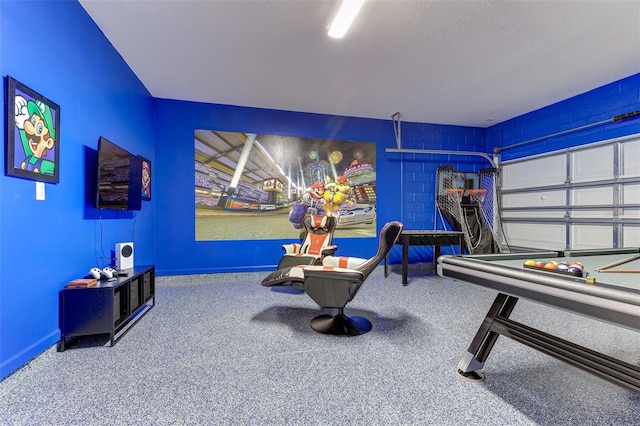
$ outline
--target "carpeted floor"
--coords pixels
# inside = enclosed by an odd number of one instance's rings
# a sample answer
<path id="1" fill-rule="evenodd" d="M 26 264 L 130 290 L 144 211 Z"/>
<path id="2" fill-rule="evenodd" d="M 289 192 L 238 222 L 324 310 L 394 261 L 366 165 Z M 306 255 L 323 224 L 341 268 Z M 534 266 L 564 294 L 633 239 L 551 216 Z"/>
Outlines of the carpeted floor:
<path id="1" fill-rule="evenodd" d="M 496 294 L 478 287 L 434 276 L 432 271 L 412 266 L 408 286 L 403 287 L 396 267 L 386 280 L 379 266 L 345 312 L 365 316 L 373 322 L 373 331 L 358 337 L 335 337 L 314 332 L 308 322 L 322 311 L 308 296 L 280 288 L 266 288 L 258 285 L 266 273 L 251 273 L 157 277 L 156 306 L 113 347 L 102 346 L 103 338 L 86 339 L 61 354 L 53 347 L 0 383 L 0 424 L 5 425 L 504 425 L 640 425 L 640 396 L 501 336 L 483 369 L 487 380 L 478 384 L 462 380 L 453 372 Z M 640 333 L 609 325 L 521 300 L 511 317 L 632 363 L 640 365 Z"/>

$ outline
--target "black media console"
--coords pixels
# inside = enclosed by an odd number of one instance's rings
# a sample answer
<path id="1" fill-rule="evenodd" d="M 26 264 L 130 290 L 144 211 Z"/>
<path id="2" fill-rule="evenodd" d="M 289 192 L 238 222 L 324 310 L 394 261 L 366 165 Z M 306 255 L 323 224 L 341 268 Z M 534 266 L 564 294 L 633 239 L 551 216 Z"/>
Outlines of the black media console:
<path id="1" fill-rule="evenodd" d="M 61 332 L 61 337 L 57 347 L 58 352 L 64 351 L 68 345 L 67 339 L 75 337 L 102 334 L 110 334 L 110 346 L 114 345 L 129 329 L 135 323 L 155 305 L 155 266 L 138 266 L 127 270 L 128 276 L 109 281 L 105 280 L 98 281 L 96 286 L 85 288 L 63 288 L 59 293 L 59 325 Z"/>

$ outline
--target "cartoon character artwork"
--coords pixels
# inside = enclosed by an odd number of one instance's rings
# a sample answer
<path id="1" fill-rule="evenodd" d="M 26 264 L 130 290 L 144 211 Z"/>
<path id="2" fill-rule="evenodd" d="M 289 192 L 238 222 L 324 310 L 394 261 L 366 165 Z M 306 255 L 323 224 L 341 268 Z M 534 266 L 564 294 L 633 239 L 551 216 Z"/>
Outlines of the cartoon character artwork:
<path id="1" fill-rule="evenodd" d="M 142 159 L 142 179 L 141 198 L 144 200 L 151 200 L 151 168 L 150 163 L 147 159 Z"/>
<path id="2" fill-rule="evenodd" d="M 43 158 L 47 156 L 47 150 L 52 150 L 55 144 L 55 128 L 53 127 L 51 109 L 41 101 L 27 101 L 23 96 L 15 96 L 15 124 L 18 129 L 25 157 L 22 161 L 20 167 L 24 170 L 52 175 L 55 171 L 55 162 Z"/>
<path id="3" fill-rule="evenodd" d="M 308 214 L 321 216 L 324 215 L 325 209 L 323 197 L 325 190 L 325 183 L 318 181 L 313 184 L 308 192 L 303 195 L 303 202 L 307 207 L 307 212 Z"/>
<path id="4" fill-rule="evenodd" d="M 301 229 L 303 226 L 302 222 L 304 217 L 306 213 L 307 208 L 304 204 L 300 203 L 294 203 L 289 213 L 288 219 L 293 225 L 294 229 Z"/>
<path id="5" fill-rule="evenodd" d="M 323 195 L 325 202 L 325 208 L 327 216 L 334 216 L 343 204 L 354 204 L 352 189 L 345 176 L 339 176 L 335 181 L 327 184 Z"/>
<path id="6" fill-rule="evenodd" d="M 299 229 L 303 228 L 303 219 L 306 214 L 321 216 L 325 215 L 325 202 L 324 198 L 325 186 L 324 182 L 319 181 L 314 183 L 311 187 L 303 196 L 300 202 L 293 204 L 289 216 L 289 221 L 293 223 L 294 228 Z"/>
<path id="7" fill-rule="evenodd" d="M 8 76 L 9 101 L 14 113 L 13 130 L 9 132 L 7 167 L 7 174 L 38 180 L 53 182 L 58 182 L 59 130 L 59 107 L 54 103 L 39 95 Z"/>

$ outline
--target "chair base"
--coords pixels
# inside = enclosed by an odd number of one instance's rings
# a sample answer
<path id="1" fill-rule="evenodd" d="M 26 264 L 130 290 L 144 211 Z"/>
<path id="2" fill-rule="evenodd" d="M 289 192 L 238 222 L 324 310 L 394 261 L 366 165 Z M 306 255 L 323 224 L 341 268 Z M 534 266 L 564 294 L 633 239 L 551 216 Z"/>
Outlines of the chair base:
<path id="1" fill-rule="evenodd" d="M 326 314 L 318 316 L 311 320 L 311 327 L 316 331 L 326 334 L 345 336 L 355 336 L 367 333 L 372 329 L 372 323 L 366 318 L 358 316 L 354 316 L 348 317 L 341 312 L 334 316 Z"/>
<path id="2" fill-rule="evenodd" d="M 481 373 L 476 371 L 464 372 L 460 369 L 456 369 L 456 374 L 457 372 L 458 376 L 467 381 L 474 382 L 482 382 L 484 379 L 484 375 Z"/>

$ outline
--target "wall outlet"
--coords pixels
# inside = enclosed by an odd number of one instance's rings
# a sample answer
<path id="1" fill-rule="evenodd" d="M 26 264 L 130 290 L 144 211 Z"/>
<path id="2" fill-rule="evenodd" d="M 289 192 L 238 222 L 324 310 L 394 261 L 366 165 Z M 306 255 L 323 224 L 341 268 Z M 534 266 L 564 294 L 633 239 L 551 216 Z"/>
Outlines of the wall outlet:
<path id="1" fill-rule="evenodd" d="M 44 182 L 36 182 L 36 200 L 45 200 L 45 186 Z"/>

